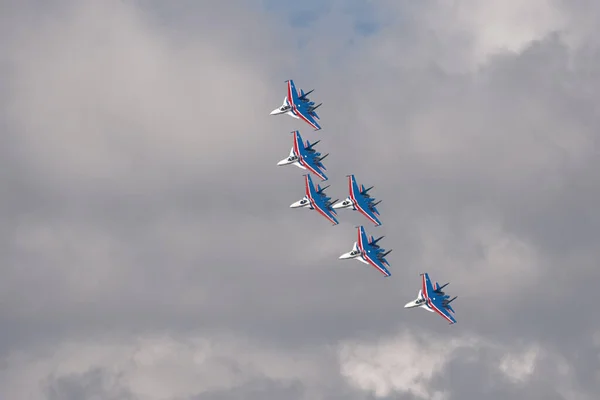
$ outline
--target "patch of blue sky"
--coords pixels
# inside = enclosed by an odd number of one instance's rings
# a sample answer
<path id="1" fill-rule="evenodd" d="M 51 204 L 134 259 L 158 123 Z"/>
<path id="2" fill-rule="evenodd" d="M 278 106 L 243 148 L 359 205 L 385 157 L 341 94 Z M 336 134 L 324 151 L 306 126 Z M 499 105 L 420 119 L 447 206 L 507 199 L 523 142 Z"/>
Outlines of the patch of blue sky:
<path id="1" fill-rule="evenodd" d="M 333 30 L 341 17 L 351 17 L 354 32 L 358 35 L 363 36 L 368 36 L 377 32 L 380 27 L 379 18 L 377 11 L 377 3 L 367 0 L 315 0 L 293 1 L 269 0 L 262 0 L 263 9 L 267 12 L 279 14 L 286 19 L 291 27 L 300 29 L 313 27 L 319 20 L 326 22 L 331 21 Z"/>

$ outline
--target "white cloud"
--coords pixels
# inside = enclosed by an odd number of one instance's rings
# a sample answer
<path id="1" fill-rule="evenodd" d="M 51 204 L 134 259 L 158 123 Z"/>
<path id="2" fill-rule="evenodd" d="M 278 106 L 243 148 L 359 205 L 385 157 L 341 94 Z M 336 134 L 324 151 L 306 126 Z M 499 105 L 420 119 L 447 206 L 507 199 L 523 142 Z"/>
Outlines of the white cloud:
<path id="1" fill-rule="evenodd" d="M 444 16 L 447 23 L 451 26 L 450 32 L 456 34 L 462 31 L 467 31 L 472 39 L 472 63 L 476 65 L 486 61 L 487 57 L 499 52 L 520 52 L 533 41 L 541 39 L 553 31 L 562 29 L 565 24 L 564 18 L 558 3 L 554 0 L 509 1 L 495 2 L 484 2 L 477 0 L 469 0 L 449 1 L 439 1 L 444 4 L 443 9 L 450 12 Z"/>
<path id="2" fill-rule="evenodd" d="M 532 41 L 539 40 L 554 31 L 563 29 L 568 23 L 560 4 L 553 0 L 547 0 L 488 2 L 477 0 L 435 0 L 408 5 L 404 2 L 390 1 L 384 3 L 388 13 L 403 21 L 415 22 L 418 26 L 418 44 L 402 57 L 401 65 L 426 65 L 431 61 L 438 63 L 447 70 L 464 72 L 476 70 L 479 66 L 487 62 L 490 56 L 500 53 L 511 52 L 518 53 L 528 46 Z M 376 39 L 373 44 L 377 46 L 381 55 L 398 53 L 398 39 L 405 35 L 406 29 L 400 24 L 392 24 L 388 27 L 390 36 Z M 428 60 L 423 64 L 419 64 L 423 60 Z"/>
<path id="3" fill-rule="evenodd" d="M 215 390 L 230 389 L 254 380 L 269 379 L 284 383 L 301 381 L 308 386 L 315 385 L 326 378 L 327 353 L 313 353 L 287 351 L 283 353 L 243 339 L 224 336 L 210 337 L 189 336 L 185 337 L 147 336 L 131 341 L 85 341 L 64 343 L 56 347 L 13 353 L 3 360 L 12 366 L 9 370 L 0 371 L 0 384 L 4 398 L 40 400 L 45 398 L 44 391 L 51 380 L 74 375 L 84 374 L 90 370 L 101 369 L 107 374 L 107 379 L 114 386 L 123 388 L 141 400 L 157 400 L 171 398 L 182 398 Z"/>
<path id="4" fill-rule="evenodd" d="M 408 394 L 421 399 L 434 400 L 446 398 L 450 393 L 449 388 L 444 388 L 440 377 L 444 376 L 451 360 L 458 362 L 451 368 L 460 368 L 460 362 L 467 362 L 478 366 L 484 370 L 491 366 L 489 382 L 495 386 L 496 380 L 495 370 L 508 379 L 506 382 L 517 390 L 527 386 L 538 384 L 533 380 L 545 382 L 551 380 L 557 393 L 561 393 L 565 398 L 584 399 L 589 398 L 577 381 L 573 366 L 560 354 L 535 342 L 524 346 L 513 343 L 494 342 L 475 335 L 468 334 L 450 338 L 446 334 L 434 335 L 411 331 L 404 331 L 395 336 L 387 336 L 376 342 L 362 341 L 347 341 L 339 345 L 340 372 L 351 386 L 379 397 L 386 397 L 398 394 Z M 536 365 L 544 365 L 543 375 L 536 373 Z M 460 353 L 461 350 L 474 350 L 470 353 Z"/>
<path id="5" fill-rule="evenodd" d="M 468 339 L 442 341 L 428 334 L 418 335 L 406 331 L 396 337 L 390 338 L 382 338 L 378 343 L 364 343 L 349 341 L 341 344 L 339 349 L 340 371 L 350 384 L 362 390 L 372 392 L 379 397 L 388 397 L 394 392 L 409 394 L 425 399 L 435 400 L 443 398 L 444 392 L 430 389 L 430 384 L 436 375 L 443 371 L 453 352 L 460 347 L 475 345 Z"/>
<path id="6" fill-rule="evenodd" d="M 232 159 L 243 156 L 247 161 L 263 155 L 257 149 L 269 144 L 256 139 L 265 132 L 252 130 L 267 120 L 266 89 L 262 81 L 267 74 L 265 67 L 244 61 L 244 51 L 232 58 L 232 49 L 206 35 L 176 38 L 172 32 L 151 22 L 140 10 L 125 2 L 104 2 L 80 1 L 58 18 L 41 20 L 20 36 L 18 43 L 7 49 L 12 72 L 9 113 L 13 127 L 23 133 L 21 141 L 27 150 L 32 164 L 58 180 L 66 179 L 103 184 L 106 180 L 136 175 L 139 184 L 143 182 L 138 170 L 146 170 L 146 184 L 192 171 L 208 176 L 214 167 L 226 168 Z M 257 20 L 256 41 L 269 43 L 269 37 L 262 34 Z M 240 93 L 252 93 L 253 102 L 240 102 Z M 241 140 L 251 134 L 253 140 Z"/>
<path id="7" fill-rule="evenodd" d="M 501 360 L 499 368 L 510 380 L 516 383 L 522 383 L 527 381 L 531 377 L 534 372 L 539 355 L 540 349 L 536 347 L 531 348 L 507 354 Z"/>

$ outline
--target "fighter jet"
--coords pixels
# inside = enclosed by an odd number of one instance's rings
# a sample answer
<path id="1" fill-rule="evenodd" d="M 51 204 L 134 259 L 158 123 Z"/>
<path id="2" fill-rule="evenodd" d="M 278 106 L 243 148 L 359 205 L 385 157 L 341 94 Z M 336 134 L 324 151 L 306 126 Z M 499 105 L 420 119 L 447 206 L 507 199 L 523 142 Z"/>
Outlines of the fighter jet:
<path id="1" fill-rule="evenodd" d="M 376 200 L 367 193 L 374 187 L 372 186 L 365 189 L 364 185 L 358 185 L 354 176 L 355 175 L 348 175 L 349 197 L 343 201 L 334 205 L 333 209 L 341 209 L 346 208 L 356 210 L 358 211 L 366 217 L 377 226 L 383 225 L 378 218 L 380 215 L 376 207 L 381 201 L 373 202 Z"/>
<path id="2" fill-rule="evenodd" d="M 389 265 L 385 258 L 392 250 L 386 251 L 377 244 L 384 236 L 382 236 L 377 239 L 367 235 L 363 226 L 357 226 L 357 242 L 354 243 L 353 250 L 340 256 L 339 259 L 355 259 L 364 263 L 372 266 L 379 270 L 386 278 L 392 275 L 387 268 Z"/>
<path id="3" fill-rule="evenodd" d="M 287 94 L 283 101 L 282 106 L 272 111 L 269 115 L 274 115 L 287 114 L 297 119 L 301 119 L 316 130 L 322 129 L 315 119 L 320 119 L 315 110 L 323 104 L 321 103 L 315 107 L 314 103 L 306 96 L 311 93 L 314 89 L 306 93 L 302 89 L 299 95 L 292 79 L 287 81 Z"/>
<path id="4" fill-rule="evenodd" d="M 277 166 L 289 165 L 291 164 L 303 169 L 308 170 L 320 178 L 324 181 L 328 179 L 324 172 L 325 168 L 321 161 L 330 154 L 323 156 L 312 147 L 321 141 L 319 140 L 311 144 L 308 140 L 304 143 L 299 131 L 293 131 L 292 134 L 294 134 L 293 141 L 293 146 L 288 157 L 278 162 Z"/>
<path id="5" fill-rule="evenodd" d="M 441 290 L 449 284 L 449 282 L 441 286 L 436 282 L 434 287 L 431 283 L 428 273 L 422 273 L 422 286 L 416 299 L 406 304 L 403 308 L 410 308 L 421 307 L 431 312 L 435 312 L 448 321 L 449 321 L 450 325 L 457 322 L 453 315 L 454 311 L 450 304 L 453 301 L 458 297 L 456 296 L 448 301 L 450 296 L 447 295 Z"/>
<path id="6" fill-rule="evenodd" d="M 315 190 L 310 174 L 305 174 L 305 196 L 300 200 L 290 205 L 291 208 L 307 208 L 318 211 L 323 216 L 335 225 L 339 223 L 335 217 L 337 214 L 331 207 L 332 204 L 339 200 L 330 201 L 330 197 L 327 197 L 324 191 L 328 186 L 322 188 L 318 184 Z"/>

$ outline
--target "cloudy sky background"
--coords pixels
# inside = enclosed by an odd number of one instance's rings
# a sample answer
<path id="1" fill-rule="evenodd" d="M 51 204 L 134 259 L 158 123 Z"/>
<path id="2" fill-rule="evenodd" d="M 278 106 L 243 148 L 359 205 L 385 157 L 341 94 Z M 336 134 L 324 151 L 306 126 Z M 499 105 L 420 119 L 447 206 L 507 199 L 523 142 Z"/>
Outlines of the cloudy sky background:
<path id="1" fill-rule="evenodd" d="M 47 400 L 404 399 L 408 400 L 543 399 L 595 400 L 600 389 L 600 314 L 597 310 L 600 246 L 599 31 L 600 4 L 587 0 L 534 0 L 316 1 L 232 0 L 224 2 L 164 1 L 16 1 L 0 0 L 0 179 L 1 185 L 0 398 Z M 302 170 L 275 165 L 289 153 L 294 128 L 326 154 L 331 197 L 345 198 L 347 173 L 373 188 L 385 224 L 375 229 L 359 214 L 341 209 L 335 228 L 315 212 L 288 208 L 303 195 Z M 450 327 L 436 315 L 401 307 L 416 296 L 423 270 L 442 283 L 449 281 L 459 323 Z M 290 117 L 268 115 L 285 97 L 285 80 L 292 78 L 319 103 L 322 128 L 318 133 Z M 337 259 L 352 246 L 357 224 L 362 224 L 390 250 L 391 279 L 358 262 Z"/>

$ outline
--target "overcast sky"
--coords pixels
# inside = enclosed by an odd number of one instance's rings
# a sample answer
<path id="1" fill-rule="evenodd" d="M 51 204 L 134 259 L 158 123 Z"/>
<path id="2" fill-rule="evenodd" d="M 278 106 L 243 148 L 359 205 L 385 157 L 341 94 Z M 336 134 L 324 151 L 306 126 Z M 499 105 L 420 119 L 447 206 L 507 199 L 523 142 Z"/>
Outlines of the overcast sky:
<path id="1" fill-rule="evenodd" d="M 0 398 L 10 400 L 373 400 L 395 399 L 410 400 L 595 400 L 600 389 L 600 314 L 597 310 L 600 249 L 600 67 L 599 2 L 588 0 L 411 0 L 209 1 L 108 0 L 0 1 Z M 341 209 L 336 227 L 312 210 L 288 208 L 304 194 L 301 169 L 275 165 L 289 153 L 295 128 L 327 154 L 328 196 L 343 199 L 347 194 L 346 174 L 354 174 L 381 202 L 382 226 L 375 228 L 359 213 Z M 416 297 L 425 270 L 453 296 L 458 324 L 450 326 L 440 317 L 419 309 L 406 311 L 402 306 Z M 360 223 L 374 236 L 384 235 L 392 277 L 386 278 L 370 266 L 337 258 L 351 249 Z M 268 115 L 284 99 L 286 79 L 292 79 L 319 104 L 322 130 L 316 132 L 295 118 Z"/>

